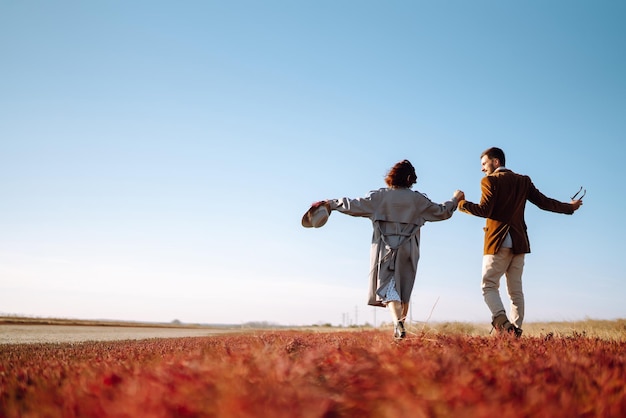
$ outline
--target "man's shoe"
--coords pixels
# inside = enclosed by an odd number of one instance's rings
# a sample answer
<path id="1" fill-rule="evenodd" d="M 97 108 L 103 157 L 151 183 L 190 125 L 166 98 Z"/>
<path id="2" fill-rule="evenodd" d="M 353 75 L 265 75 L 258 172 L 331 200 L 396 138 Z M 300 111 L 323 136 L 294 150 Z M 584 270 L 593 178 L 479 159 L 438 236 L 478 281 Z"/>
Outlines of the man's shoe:
<path id="1" fill-rule="evenodd" d="M 406 336 L 406 332 L 404 326 L 403 321 L 397 321 L 399 322 L 395 325 L 394 332 L 394 339 L 399 340 L 404 339 Z"/>
<path id="2" fill-rule="evenodd" d="M 506 332 L 510 334 L 514 334 L 516 338 L 520 338 L 523 332 L 522 329 L 517 327 L 510 322 L 505 314 L 501 314 L 493 318 L 492 325 L 497 332 Z"/>
<path id="3" fill-rule="evenodd" d="M 514 332 L 515 328 L 515 326 L 511 323 L 510 322 L 505 314 L 500 314 L 494 318 L 492 322 L 492 326 L 497 330 L 495 331 L 502 332 L 504 331 L 509 332 Z"/>
<path id="4" fill-rule="evenodd" d="M 492 325 L 497 331 L 507 331 L 513 326 L 510 322 L 505 314 L 500 314 L 493 318 Z"/>

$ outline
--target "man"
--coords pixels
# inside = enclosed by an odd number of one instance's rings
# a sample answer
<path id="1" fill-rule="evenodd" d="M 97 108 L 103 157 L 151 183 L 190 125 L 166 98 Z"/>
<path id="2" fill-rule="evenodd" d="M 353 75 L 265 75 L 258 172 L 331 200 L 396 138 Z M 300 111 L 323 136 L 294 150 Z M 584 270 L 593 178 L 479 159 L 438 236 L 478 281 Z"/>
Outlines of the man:
<path id="1" fill-rule="evenodd" d="M 563 203 L 542 194 L 533 184 L 528 176 L 517 174 L 505 167 L 505 154 L 500 148 L 492 147 L 481 153 L 482 170 L 486 175 L 481 182 L 482 195 L 479 205 L 462 199 L 459 203 L 459 211 L 486 218 L 482 272 L 482 290 L 485 301 L 492 314 L 492 325 L 498 331 L 513 333 L 518 337 L 523 333 L 521 328 L 524 316 L 524 298 L 522 286 L 522 276 L 525 254 L 531 252 L 524 217 L 525 203 L 529 201 L 543 210 L 572 215 L 582 204 L 582 197 L 569 203 Z M 511 303 L 510 317 L 507 316 L 499 291 L 500 278 L 506 274 L 508 292 Z"/>

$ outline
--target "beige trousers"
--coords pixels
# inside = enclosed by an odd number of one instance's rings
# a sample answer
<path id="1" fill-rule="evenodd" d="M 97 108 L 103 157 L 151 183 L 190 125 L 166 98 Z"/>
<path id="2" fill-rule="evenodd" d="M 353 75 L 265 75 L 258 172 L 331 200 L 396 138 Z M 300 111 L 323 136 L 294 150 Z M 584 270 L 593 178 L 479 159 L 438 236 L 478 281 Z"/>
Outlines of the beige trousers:
<path id="1" fill-rule="evenodd" d="M 506 314 L 499 290 L 500 280 L 502 275 L 506 275 L 506 285 L 510 301 L 510 312 L 509 321 L 516 326 L 521 328 L 524 317 L 524 298 L 522 286 L 522 277 L 525 254 L 513 254 L 511 248 L 502 248 L 494 255 L 483 255 L 482 278 L 482 290 L 484 299 L 492 314 L 492 319 L 501 314 Z"/>

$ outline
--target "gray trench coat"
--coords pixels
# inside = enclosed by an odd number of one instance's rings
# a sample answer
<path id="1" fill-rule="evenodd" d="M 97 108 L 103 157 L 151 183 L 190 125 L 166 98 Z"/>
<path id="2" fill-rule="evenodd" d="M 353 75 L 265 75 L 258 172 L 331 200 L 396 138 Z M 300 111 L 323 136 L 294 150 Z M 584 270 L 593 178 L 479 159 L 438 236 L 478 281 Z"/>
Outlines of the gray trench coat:
<path id="1" fill-rule="evenodd" d="M 384 293 L 392 278 L 394 278 L 397 291 L 403 303 L 409 303 L 414 284 L 419 256 L 420 228 L 427 221 L 438 221 L 450 218 L 457 207 L 458 201 L 454 198 L 442 204 L 434 203 L 421 193 L 408 189 L 398 189 L 383 188 L 370 192 L 367 197 L 354 199 L 346 198 L 329 200 L 331 210 L 335 210 L 351 216 L 369 218 L 373 225 L 373 233 L 370 257 L 370 282 L 368 304 L 374 306 L 383 306 Z"/>

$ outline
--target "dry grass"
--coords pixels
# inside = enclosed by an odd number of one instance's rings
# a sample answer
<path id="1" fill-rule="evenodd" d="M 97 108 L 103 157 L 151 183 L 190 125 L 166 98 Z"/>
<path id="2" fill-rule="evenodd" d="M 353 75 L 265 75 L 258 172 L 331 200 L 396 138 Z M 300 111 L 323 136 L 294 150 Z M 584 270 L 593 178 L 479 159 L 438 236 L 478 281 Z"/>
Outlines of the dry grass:
<path id="1" fill-rule="evenodd" d="M 599 338 L 605 340 L 622 341 L 626 341 L 626 319 L 608 320 L 600 320 L 588 319 L 583 321 L 563 322 L 531 322 L 524 324 L 523 328 L 525 337 L 580 337 Z M 490 324 L 483 324 L 459 322 L 443 322 L 441 323 L 414 323 L 409 326 L 409 332 L 416 334 L 423 333 L 430 334 L 484 336 L 490 335 L 492 328 Z"/>
<path id="2" fill-rule="evenodd" d="M 626 319 L 606 320 L 587 319 L 582 321 L 550 322 L 533 322 L 525 323 L 523 327 L 525 337 L 586 337 L 617 341 L 626 341 Z M 0 324 L 15 324 L 26 325 L 30 324 L 45 325 L 77 325 L 98 326 L 176 328 L 213 328 L 206 325 L 171 323 L 153 323 L 122 321 L 108 321 L 47 318 L 37 318 L 13 316 L 0 316 Z M 423 334 L 485 336 L 491 335 L 492 328 L 490 324 L 484 323 L 456 322 L 414 322 L 407 325 L 407 331 L 412 335 Z M 292 327 L 292 329 L 316 332 L 327 332 L 368 329 L 370 327 L 353 327 L 349 328 L 337 327 L 304 327 Z M 380 329 L 392 331 L 390 325 L 382 325 Z M 285 327 L 276 326 L 276 329 L 285 329 Z M 268 326 L 263 328 L 273 329 Z"/>
<path id="3" fill-rule="evenodd" d="M 8 315 L 6 316 L 0 316 L 0 325 L 6 324 L 9 325 L 61 325 L 84 326 L 103 326 L 126 327 L 146 327 L 169 328 L 193 328 L 202 327 L 201 325 L 189 324 L 183 324 L 175 322 L 166 323 L 125 321 L 113 320 L 89 320 L 79 319 L 57 318 L 29 317 L 14 315 Z"/>

